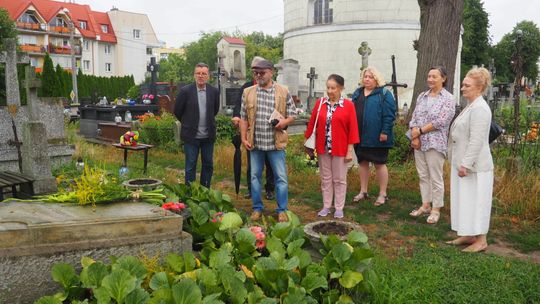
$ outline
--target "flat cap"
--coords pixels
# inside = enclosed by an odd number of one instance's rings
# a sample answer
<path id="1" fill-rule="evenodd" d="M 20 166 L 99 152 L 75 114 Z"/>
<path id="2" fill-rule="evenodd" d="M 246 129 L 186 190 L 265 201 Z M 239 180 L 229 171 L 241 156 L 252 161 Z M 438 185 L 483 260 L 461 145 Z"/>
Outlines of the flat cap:
<path id="1" fill-rule="evenodd" d="M 253 64 L 252 64 L 251 68 L 254 69 L 273 69 L 274 67 L 273 63 L 271 61 L 265 60 L 261 60 L 257 62 Z"/>

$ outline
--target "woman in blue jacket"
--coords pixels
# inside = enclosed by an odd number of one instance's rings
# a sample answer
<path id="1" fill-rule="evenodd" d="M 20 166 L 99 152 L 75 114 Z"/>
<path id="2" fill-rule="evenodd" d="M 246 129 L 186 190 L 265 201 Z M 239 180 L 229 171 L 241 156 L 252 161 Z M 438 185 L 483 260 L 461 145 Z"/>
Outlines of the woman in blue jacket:
<path id="1" fill-rule="evenodd" d="M 377 179 L 379 183 L 379 194 L 374 204 L 377 206 L 384 204 L 387 199 L 388 171 L 386 164 L 389 150 L 394 144 L 393 128 L 395 117 L 396 108 L 394 98 L 391 92 L 384 87 L 385 83 L 380 74 L 374 67 L 367 67 L 362 71 L 360 87 L 353 94 L 352 98 L 355 106 L 360 136 L 360 143 L 355 146 L 355 151 L 359 165 L 361 190 L 359 194 L 354 197 L 354 202 L 364 200 L 368 198 L 369 163 L 373 163 L 375 167 Z"/>

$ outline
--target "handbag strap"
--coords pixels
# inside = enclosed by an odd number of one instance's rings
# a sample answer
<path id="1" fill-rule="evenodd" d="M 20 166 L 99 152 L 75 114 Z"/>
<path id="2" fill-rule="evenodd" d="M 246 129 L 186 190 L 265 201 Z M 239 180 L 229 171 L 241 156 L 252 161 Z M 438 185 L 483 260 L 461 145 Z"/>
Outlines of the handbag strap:
<path id="1" fill-rule="evenodd" d="M 314 126 L 312 133 L 313 135 L 316 131 L 318 119 L 319 114 L 322 106 L 324 97 L 323 96 L 320 100 L 319 106 L 317 112 L 316 118 Z"/>

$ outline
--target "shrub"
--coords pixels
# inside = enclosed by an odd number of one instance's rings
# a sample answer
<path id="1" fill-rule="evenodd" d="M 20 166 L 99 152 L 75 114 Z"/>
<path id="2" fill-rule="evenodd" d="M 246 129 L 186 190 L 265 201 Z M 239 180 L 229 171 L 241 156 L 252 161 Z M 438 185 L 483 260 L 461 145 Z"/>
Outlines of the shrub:
<path id="1" fill-rule="evenodd" d="M 408 129 L 407 124 L 399 122 L 394 125 L 394 147 L 389 151 L 388 160 L 389 164 L 402 164 L 406 162 L 411 159 L 411 151 L 410 142 L 405 135 Z"/>
<path id="2" fill-rule="evenodd" d="M 175 147 L 174 136 L 174 131 L 176 119 L 172 114 L 167 112 L 163 112 L 162 116 L 155 116 L 144 114 L 140 120 L 142 120 L 140 130 L 139 128 L 140 137 L 140 141 L 144 143 L 150 144 L 170 149 Z"/>
<path id="3" fill-rule="evenodd" d="M 215 119 L 216 119 L 216 135 L 217 139 L 230 141 L 237 132 L 237 129 L 236 129 L 231 121 L 231 117 L 225 115 L 219 114 L 218 114 Z"/>

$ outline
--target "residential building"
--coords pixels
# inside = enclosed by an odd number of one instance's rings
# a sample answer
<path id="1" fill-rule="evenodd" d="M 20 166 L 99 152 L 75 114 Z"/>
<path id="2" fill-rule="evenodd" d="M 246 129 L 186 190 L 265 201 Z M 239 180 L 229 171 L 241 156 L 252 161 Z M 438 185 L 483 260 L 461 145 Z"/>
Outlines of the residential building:
<path id="1" fill-rule="evenodd" d="M 158 62 L 164 59 L 168 59 L 169 55 L 172 54 L 177 54 L 181 56 L 185 55 L 185 50 L 184 48 L 180 48 L 168 47 L 163 43 L 162 42 L 159 48 L 155 48 L 153 51 L 154 56 Z"/>
<path id="2" fill-rule="evenodd" d="M 146 73 L 146 66 L 152 53 L 153 48 L 158 46 L 158 41 L 147 15 L 120 11 L 116 9 L 106 12 L 97 12 L 92 10 L 89 5 L 85 5 L 48 0 L 0 0 L 0 7 L 7 9 L 12 20 L 16 21 L 19 41 L 22 50 L 28 52 L 32 64 L 38 72 L 42 69 L 45 52 L 49 52 L 54 64 L 60 64 L 64 69 L 71 70 L 71 49 L 74 48 L 77 66 L 85 74 L 100 76 L 116 76 L 133 75 L 136 82 L 143 81 Z M 71 42 L 71 24 L 73 24 L 73 31 L 74 43 Z"/>

